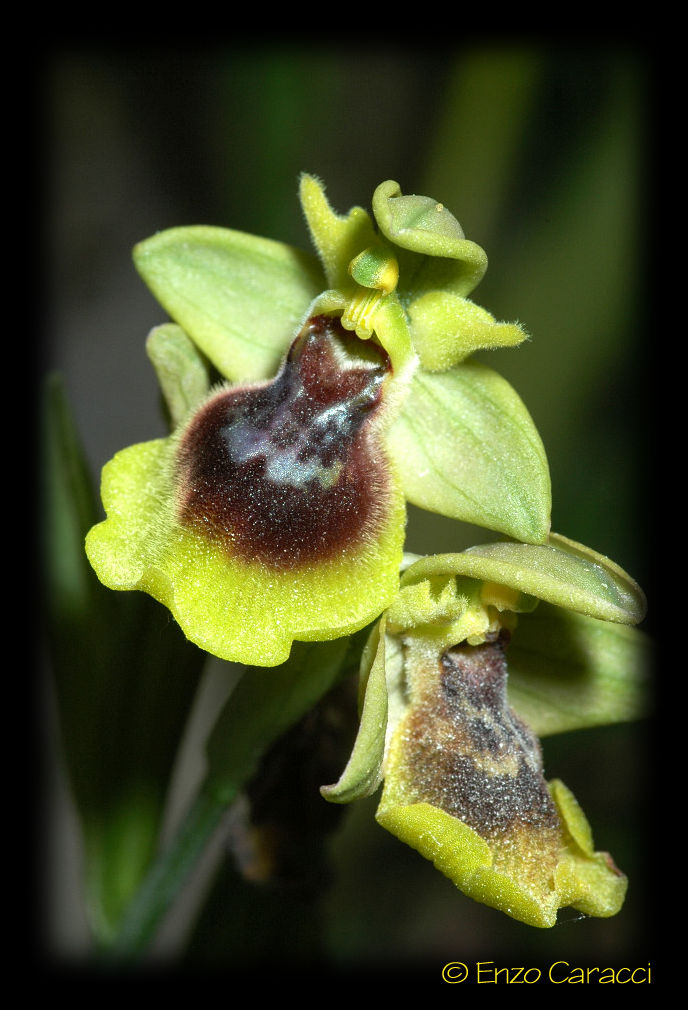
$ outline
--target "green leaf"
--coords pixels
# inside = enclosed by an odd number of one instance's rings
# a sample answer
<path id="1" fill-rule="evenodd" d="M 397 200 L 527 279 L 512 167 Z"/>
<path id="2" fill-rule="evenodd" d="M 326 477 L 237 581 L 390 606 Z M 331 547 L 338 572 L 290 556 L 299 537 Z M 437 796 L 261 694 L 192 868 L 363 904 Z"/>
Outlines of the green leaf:
<path id="1" fill-rule="evenodd" d="M 550 519 L 550 479 L 545 451 L 529 413 L 512 387 L 494 371 L 476 362 L 468 362 L 442 374 L 416 373 L 403 413 L 390 432 L 391 445 L 400 468 L 406 496 L 414 505 L 454 518 L 499 531 L 522 541 L 540 543 L 547 537 Z"/>
<path id="2" fill-rule="evenodd" d="M 100 518 L 100 511 L 92 480 L 68 405 L 61 375 L 51 374 L 45 382 L 42 418 L 42 442 L 41 477 L 42 533 L 46 564 L 46 587 L 50 630 L 56 650 L 68 647 L 73 636 L 91 638 L 96 642 L 111 617 L 111 594 L 104 591 L 94 576 L 83 550 L 83 539 L 90 526 Z"/>
<path id="3" fill-rule="evenodd" d="M 208 770 L 202 785 L 170 843 L 160 854 L 126 912 L 119 931 L 109 949 L 110 956 L 119 959 L 133 959 L 143 953 L 182 890 L 231 804 L 254 773 L 262 756 L 271 744 L 309 711 L 335 684 L 346 668 L 350 650 L 357 649 L 358 639 L 340 639 L 333 642 L 313 644 L 295 644 L 288 660 L 277 669 L 247 668 L 222 709 L 207 743 Z"/>
<path id="4" fill-rule="evenodd" d="M 218 227 L 196 226 L 176 228 L 158 233 L 135 247 L 134 259 L 137 269 L 159 302 L 224 376 L 233 381 L 254 381 L 268 378 L 274 374 L 312 300 L 323 287 L 323 276 L 314 257 L 281 243 Z"/>
<path id="5" fill-rule="evenodd" d="M 508 691 L 510 702 L 516 712 L 540 737 L 581 728 L 635 720 L 648 715 L 649 672 L 652 655 L 652 644 L 649 638 L 637 629 L 596 619 L 541 603 L 533 613 L 520 615 L 507 652 L 510 675 Z"/>

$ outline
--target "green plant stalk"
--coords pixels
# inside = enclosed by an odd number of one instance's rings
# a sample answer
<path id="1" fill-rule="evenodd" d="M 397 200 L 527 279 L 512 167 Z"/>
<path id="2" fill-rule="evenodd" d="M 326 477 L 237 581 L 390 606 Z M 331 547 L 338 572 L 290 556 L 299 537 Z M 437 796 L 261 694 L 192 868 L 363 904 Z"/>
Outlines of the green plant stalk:
<path id="1" fill-rule="evenodd" d="M 208 773 L 197 795 L 169 846 L 160 854 L 125 913 L 118 931 L 103 952 L 106 959 L 135 960 L 144 954 L 167 913 L 181 892 L 232 803 L 255 772 L 261 757 L 270 745 L 306 713 L 357 663 L 364 634 L 324 643 L 295 643 L 289 659 L 278 668 L 248 668 L 218 718 L 207 745 Z"/>
<path id="2" fill-rule="evenodd" d="M 194 800 L 169 847 L 158 858 L 126 912 L 115 940 L 107 949 L 105 956 L 119 960 L 134 959 L 147 949 L 164 917 L 179 895 L 219 826 L 231 803 L 230 791 L 217 792 L 206 781 Z M 238 783 L 234 790 L 234 797 L 239 791 Z"/>

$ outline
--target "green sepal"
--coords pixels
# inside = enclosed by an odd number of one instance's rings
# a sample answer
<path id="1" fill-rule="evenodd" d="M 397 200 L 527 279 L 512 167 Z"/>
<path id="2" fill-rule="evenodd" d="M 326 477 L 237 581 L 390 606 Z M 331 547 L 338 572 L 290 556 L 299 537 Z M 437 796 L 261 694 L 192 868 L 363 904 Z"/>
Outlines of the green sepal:
<path id="1" fill-rule="evenodd" d="M 518 323 L 498 323 L 488 311 L 465 298 L 449 292 L 431 291 L 407 305 L 413 337 L 413 342 L 423 368 L 431 372 L 448 370 L 476 351 L 501 347 L 514 347 L 527 339 L 527 334 Z"/>
<path id="2" fill-rule="evenodd" d="M 545 541 L 550 527 L 551 489 L 548 464 L 542 442 L 528 411 L 509 383 L 485 365 L 468 361 L 445 373 L 416 372 L 401 416 L 390 432 L 390 445 L 398 462 L 407 499 L 421 508 L 498 531 L 530 544 Z"/>
<path id="3" fill-rule="evenodd" d="M 455 217 L 441 204 L 432 198 L 414 195 L 402 196 L 399 184 L 389 179 L 376 187 L 372 202 L 373 212 L 378 226 L 388 241 L 414 255 L 400 258 L 400 274 L 404 287 L 405 299 L 411 301 L 432 290 L 446 290 L 462 296 L 471 292 L 482 279 L 487 268 L 487 256 L 481 247 L 464 237 L 464 233 Z"/>
<path id="4" fill-rule="evenodd" d="M 209 390 L 209 376 L 206 362 L 196 346 L 181 328 L 175 324 L 164 324 L 153 329 L 147 338 L 146 349 L 149 358 L 155 369 L 169 413 L 172 427 L 176 427 L 184 421 L 192 411 L 202 402 Z"/>
<path id="5" fill-rule="evenodd" d="M 388 697 L 386 677 L 385 646 L 385 620 L 384 615 L 371 633 L 361 658 L 361 708 L 359 729 L 351 756 L 337 783 L 321 787 L 320 793 L 328 802 L 347 803 L 373 794 L 381 783 L 388 715 Z"/>
<path id="6" fill-rule="evenodd" d="M 501 584 L 569 610 L 602 620 L 628 624 L 637 624 L 645 617 L 646 605 L 645 597 L 637 583 L 622 569 L 603 555 L 558 534 L 550 534 L 545 544 L 510 543 L 500 542 L 474 546 L 461 553 L 440 555 L 424 558 L 414 564 L 402 575 L 401 584 L 405 585 L 431 576 L 450 573 Z"/>
<path id="7" fill-rule="evenodd" d="M 648 716 L 649 706 L 649 673 L 652 656 L 652 641 L 638 629 L 585 616 L 542 602 L 533 613 L 520 615 L 507 650 L 509 669 L 509 698 L 513 708 L 539 737 L 589 727 L 629 721 Z"/>
<path id="8" fill-rule="evenodd" d="M 134 262 L 140 274 L 159 302 L 204 353 L 224 377 L 236 382 L 249 382 L 273 377 L 310 303 L 323 286 L 321 271 L 314 257 L 282 243 L 226 229 L 206 226 L 167 229 L 138 244 L 134 251 Z"/>

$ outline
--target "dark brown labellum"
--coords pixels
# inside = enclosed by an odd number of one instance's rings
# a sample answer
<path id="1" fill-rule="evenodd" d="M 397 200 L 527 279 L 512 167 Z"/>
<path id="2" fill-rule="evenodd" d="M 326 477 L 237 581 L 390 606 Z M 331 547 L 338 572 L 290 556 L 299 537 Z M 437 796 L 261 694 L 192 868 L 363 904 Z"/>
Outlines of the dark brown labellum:
<path id="1" fill-rule="evenodd" d="M 369 422 L 382 403 L 383 381 L 392 368 L 385 351 L 348 333 L 336 317 L 320 316 L 311 318 L 293 343 L 276 379 L 261 386 L 220 391 L 196 414 L 182 437 L 177 455 L 180 522 L 219 543 L 228 554 L 262 562 L 276 568 L 291 568 L 333 557 L 375 535 L 384 518 L 389 497 L 388 474 Z"/>

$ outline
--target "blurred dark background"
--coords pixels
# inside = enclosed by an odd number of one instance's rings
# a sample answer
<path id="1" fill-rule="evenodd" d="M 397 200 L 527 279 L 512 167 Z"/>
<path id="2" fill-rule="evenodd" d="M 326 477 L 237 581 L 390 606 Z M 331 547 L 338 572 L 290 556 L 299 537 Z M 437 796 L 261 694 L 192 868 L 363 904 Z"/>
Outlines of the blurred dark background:
<path id="1" fill-rule="evenodd" d="M 500 319 L 521 321 L 533 339 L 519 350 L 492 352 L 486 359 L 518 389 L 538 426 L 548 453 L 553 483 L 553 528 L 610 556 L 642 583 L 650 577 L 645 535 L 648 412 L 647 283 L 648 152 L 651 145 L 651 67 L 643 50 L 628 46 L 484 41 L 435 48 L 284 43 L 170 48 L 55 47 L 44 62 L 42 84 L 43 163 L 41 177 L 48 292 L 41 366 L 62 371 L 94 475 L 119 448 L 165 434 L 154 375 L 143 350 L 147 331 L 165 318 L 131 265 L 131 247 L 157 230 L 183 224 L 216 224 L 309 247 L 296 195 L 298 173 L 304 169 L 324 179 L 332 205 L 342 213 L 356 203 L 369 207 L 374 187 L 385 178 L 443 202 L 490 257 L 488 274 L 472 297 Z M 617 727 L 562 736 L 545 742 L 547 776 L 563 778 L 577 795 L 594 827 L 597 848 L 609 849 L 632 882 L 625 908 L 615 920 L 582 920 L 573 913 L 551 931 L 535 931 L 467 900 L 418 856 L 373 824 L 374 800 L 352 808 L 332 843 L 334 878 L 325 898 L 321 932 L 335 962 L 345 969 L 387 963 L 439 970 L 446 960 L 506 960 L 512 965 L 548 963 L 561 958 L 575 964 L 644 964 L 653 956 L 648 941 L 648 883 L 643 804 L 648 784 L 648 736 L 644 727 Z M 256 936 L 246 955 L 265 959 L 277 940 L 264 937 L 254 919 L 259 905 L 248 900 L 218 919 L 206 951 L 217 967 L 238 936 Z M 407 546 L 418 553 L 459 549 L 487 535 L 412 509 Z M 51 921 L 57 944 L 78 953 L 83 931 L 73 877 L 66 873 L 55 891 Z M 65 790 L 55 781 L 60 801 L 55 830 L 58 866 L 78 868 L 78 854 L 64 854 L 74 840 Z"/>

